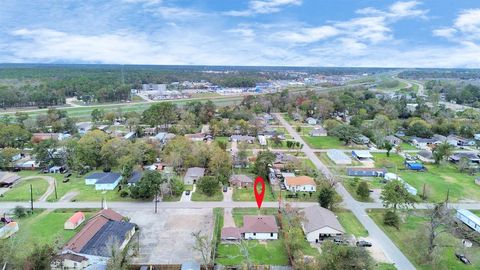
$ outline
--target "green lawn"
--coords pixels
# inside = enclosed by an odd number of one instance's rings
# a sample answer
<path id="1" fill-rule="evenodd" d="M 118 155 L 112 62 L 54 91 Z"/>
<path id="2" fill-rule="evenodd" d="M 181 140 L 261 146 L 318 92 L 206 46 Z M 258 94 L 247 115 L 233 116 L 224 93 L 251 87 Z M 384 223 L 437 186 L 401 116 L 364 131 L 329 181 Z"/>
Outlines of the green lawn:
<path id="1" fill-rule="evenodd" d="M 419 150 L 419 149 L 412 145 L 408 143 L 404 142 L 403 141 L 400 145 L 400 148 L 403 150 Z"/>
<path id="2" fill-rule="evenodd" d="M 337 216 L 339 221 L 344 228 L 347 234 L 350 234 L 355 236 L 356 237 L 366 237 L 368 236 L 368 232 L 359 221 L 351 211 L 343 209 L 342 209 L 335 212 Z"/>
<path id="3" fill-rule="evenodd" d="M 65 221 L 75 213 L 75 210 L 67 209 L 63 210 L 59 209 L 52 212 L 36 210 L 33 214 L 21 219 L 17 220 L 19 226 L 19 230 L 12 239 L 20 247 L 17 252 L 29 252 L 34 244 L 55 244 L 56 241 L 58 246 L 62 246 L 80 230 L 85 223 L 75 230 L 65 230 L 63 228 Z M 87 219 L 97 211 L 92 209 L 86 212 L 84 211 Z"/>
<path id="4" fill-rule="evenodd" d="M 307 144 L 311 147 L 317 149 L 347 149 L 348 147 L 341 141 L 336 137 L 330 136 L 316 137 L 306 136 L 302 136 L 302 137 Z"/>
<path id="5" fill-rule="evenodd" d="M 251 188 L 243 188 L 239 189 L 237 188 L 233 188 L 233 201 L 255 201 L 254 191 L 253 187 Z M 266 191 L 265 189 L 264 201 L 276 201 L 277 199 L 273 196 L 270 184 L 269 183 L 265 183 Z"/>
<path id="6" fill-rule="evenodd" d="M 374 200 L 369 197 L 370 198 L 364 198 L 360 197 L 357 193 L 358 184 L 362 181 L 365 181 L 367 182 L 370 188 L 372 188 L 372 186 L 370 183 L 370 181 L 366 181 L 367 180 L 361 178 L 358 182 L 355 182 L 353 178 L 346 178 L 343 180 L 344 186 L 347 190 L 354 198 L 355 200 L 363 202 L 371 202 Z"/>
<path id="7" fill-rule="evenodd" d="M 419 194 L 422 193 L 424 184 L 425 184 L 428 201 L 435 202 L 444 201 L 449 190 L 449 197 L 451 202 L 457 202 L 461 200 L 480 200 L 480 190 L 474 182 L 475 177 L 464 173 L 460 173 L 456 167 L 450 163 L 446 163 L 439 165 L 426 165 L 427 171 L 419 172 L 408 170 L 404 170 L 403 159 L 399 155 L 393 154 L 388 158 L 383 154 L 374 153 L 375 166 L 380 167 L 387 167 L 390 172 L 398 173 L 399 176 L 417 189 Z"/>
<path id="8" fill-rule="evenodd" d="M 34 179 L 24 180 L 20 180 L 20 182 L 14 185 L 10 190 L 3 194 L 3 197 L 0 197 L 0 201 L 30 201 L 31 195 L 30 189 L 30 185 L 32 185 L 33 200 L 36 201 L 45 193 L 48 187 L 48 183 L 45 179 L 35 178 Z"/>
<path id="9" fill-rule="evenodd" d="M 207 196 L 207 195 L 203 193 L 197 188 L 195 192 L 191 193 L 191 200 L 194 201 L 222 201 L 223 199 L 223 193 L 221 189 L 217 189 L 219 190 L 212 196 Z"/>
<path id="10" fill-rule="evenodd" d="M 261 243 L 255 240 L 249 240 L 244 242 L 247 248 L 251 264 L 256 265 L 288 265 L 288 257 L 285 250 L 283 240 L 280 239 Z M 238 244 L 220 244 L 218 248 L 216 262 L 222 265 L 242 265 L 244 260 Z"/>
<path id="11" fill-rule="evenodd" d="M 385 210 L 369 210 L 369 215 L 410 260 L 419 269 L 436 269 L 423 261 L 425 252 L 424 252 L 418 248 L 426 248 L 426 243 L 413 244 L 415 240 L 418 231 L 427 220 L 423 215 L 425 211 L 415 211 L 411 214 L 406 216 L 404 222 L 400 224 L 400 229 L 398 230 L 392 227 L 383 225 L 383 214 Z M 461 243 L 461 239 L 456 238 L 450 234 L 442 234 L 441 238 L 441 242 L 446 246 L 442 251 L 439 257 L 440 262 L 437 264 L 446 268 L 443 269 L 454 269 L 459 270 L 480 269 L 480 247 L 476 246 L 465 250 L 463 250 Z M 457 250 L 465 254 L 472 261 L 472 265 L 465 265 L 458 260 L 454 255 Z"/>

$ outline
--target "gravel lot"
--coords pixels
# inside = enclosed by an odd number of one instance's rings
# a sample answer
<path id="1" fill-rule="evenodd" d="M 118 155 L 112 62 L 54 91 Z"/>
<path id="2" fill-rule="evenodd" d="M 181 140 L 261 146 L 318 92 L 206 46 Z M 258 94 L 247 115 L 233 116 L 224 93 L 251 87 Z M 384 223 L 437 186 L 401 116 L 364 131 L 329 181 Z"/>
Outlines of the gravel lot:
<path id="1" fill-rule="evenodd" d="M 214 225 L 213 213 L 211 209 L 159 209 L 158 214 L 154 214 L 152 209 L 140 211 L 119 211 L 124 215 L 130 218 L 132 222 L 140 226 L 140 255 L 134 262 L 140 264 L 179 264 L 190 261 L 194 261 L 201 262 L 201 258 L 200 253 L 192 251 L 195 240 L 190 234 L 199 230 L 211 237 L 212 237 Z"/>

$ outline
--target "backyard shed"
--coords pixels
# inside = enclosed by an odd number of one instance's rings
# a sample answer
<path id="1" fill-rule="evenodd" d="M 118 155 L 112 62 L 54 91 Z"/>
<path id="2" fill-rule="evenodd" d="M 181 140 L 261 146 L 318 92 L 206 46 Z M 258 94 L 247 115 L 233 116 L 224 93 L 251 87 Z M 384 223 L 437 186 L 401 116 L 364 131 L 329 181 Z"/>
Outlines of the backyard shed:
<path id="1" fill-rule="evenodd" d="M 67 230 L 73 230 L 77 228 L 85 221 L 85 216 L 83 212 L 77 212 L 69 218 L 64 224 L 64 229 Z"/>

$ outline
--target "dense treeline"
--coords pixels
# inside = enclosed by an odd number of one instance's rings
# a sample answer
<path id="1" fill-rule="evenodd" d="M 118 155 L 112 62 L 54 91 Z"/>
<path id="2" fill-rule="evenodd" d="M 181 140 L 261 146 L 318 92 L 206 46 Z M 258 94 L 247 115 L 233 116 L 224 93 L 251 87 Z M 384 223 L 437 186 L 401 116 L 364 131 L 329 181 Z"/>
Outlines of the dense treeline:
<path id="1" fill-rule="evenodd" d="M 425 83 L 425 88 L 432 94 L 443 94 L 446 100 L 452 102 L 459 104 L 465 104 L 470 105 L 476 107 L 480 107 L 480 87 L 475 85 L 449 81 L 436 80 L 432 80 Z"/>
<path id="2" fill-rule="evenodd" d="M 409 70 L 401 72 L 399 75 L 400 78 L 409 79 L 423 79 L 427 78 L 436 79 L 456 79 L 465 80 L 480 79 L 480 69 L 417 69 L 415 70 Z"/>

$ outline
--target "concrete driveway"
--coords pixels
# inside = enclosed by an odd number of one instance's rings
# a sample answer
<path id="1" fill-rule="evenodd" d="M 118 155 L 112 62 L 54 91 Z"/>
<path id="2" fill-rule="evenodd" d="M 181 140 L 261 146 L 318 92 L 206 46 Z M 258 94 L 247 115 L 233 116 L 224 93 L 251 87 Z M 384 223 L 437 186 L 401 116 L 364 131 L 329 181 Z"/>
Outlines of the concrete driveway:
<path id="1" fill-rule="evenodd" d="M 222 191 L 224 196 L 223 197 L 223 201 L 226 202 L 231 202 L 233 201 L 232 197 L 233 199 L 233 189 L 232 187 L 228 187 L 227 192 L 223 192 L 223 188 Z"/>

